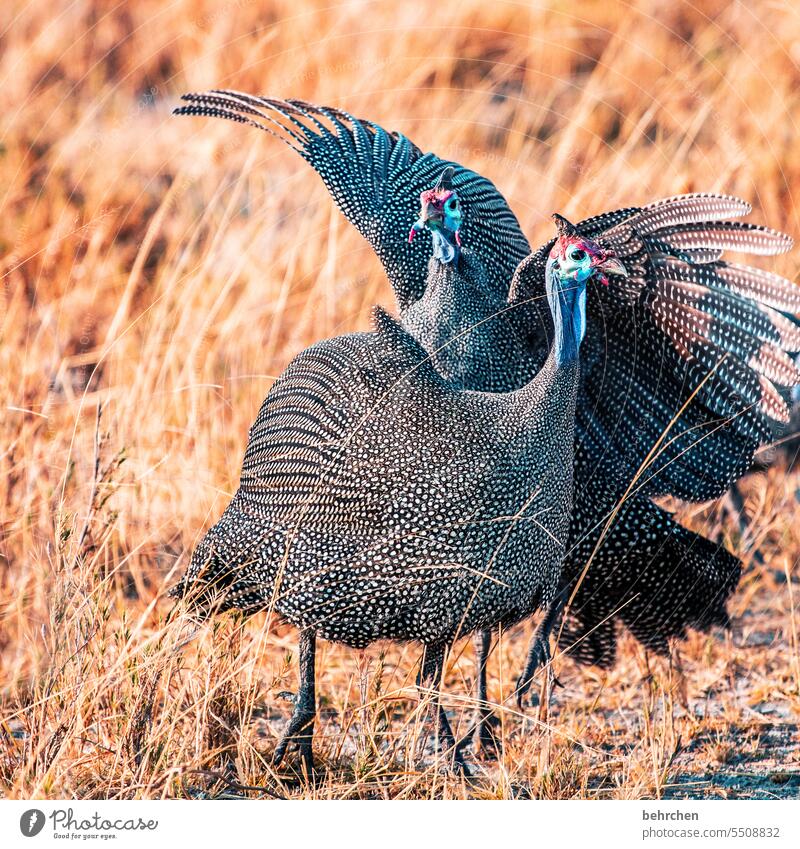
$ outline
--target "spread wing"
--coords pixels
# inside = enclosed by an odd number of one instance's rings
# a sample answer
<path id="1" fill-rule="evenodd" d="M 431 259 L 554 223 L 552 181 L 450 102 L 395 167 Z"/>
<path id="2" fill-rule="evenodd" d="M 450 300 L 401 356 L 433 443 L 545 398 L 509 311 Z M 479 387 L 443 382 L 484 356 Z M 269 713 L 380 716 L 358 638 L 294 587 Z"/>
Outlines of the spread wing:
<path id="1" fill-rule="evenodd" d="M 670 494 L 689 501 L 719 497 L 750 465 L 755 448 L 771 439 L 777 425 L 788 420 L 788 409 L 777 387 L 800 384 L 800 373 L 787 353 L 800 350 L 800 331 L 783 313 L 800 313 L 800 288 L 774 273 L 723 259 L 723 251 L 767 255 L 784 252 L 792 246 L 791 238 L 768 228 L 732 220 L 751 211 L 748 203 L 725 195 L 689 194 L 601 215 L 578 224 L 579 231 L 616 252 L 630 276 L 612 278 L 609 285 L 590 284 L 587 334 L 581 348 L 582 388 L 577 416 L 581 459 L 624 487 L 634 478 L 637 490 L 650 495 Z M 528 258 L 536 273 L 515 276 L 510 298 L 544 303 L 544 269 L 552 241 Z"/>
<path id="2" fill-rule="evenodd" d="M 497 289 L 504 297 L 516 266 L 530 253 L 530 247 L 505 199 L 489 180 L 455 162 L 442 159 L 432 153 L 424 153 L 401 133 L 388 132 L 373 122 L 359 119 L 339 109 L 309 104 L 298 100 L 281 100 L 222 90 L 183 95 L 188 105 L 177 108 L 174 114 L 219 117 L 253 126 L 276 136 L 302 156 L 320 176 L 342 212 L 370 244 L 384 266 L 401 311 L 424 292 L 430 250 L 426 244 L 408 243 L 408 234 L 419 213 L 419 193 L 433 186 L 447 165 L 455 168 L 453 183 L 465 203 L 466 217 L 462 226 L 464 238 L 482 258 Z"/>

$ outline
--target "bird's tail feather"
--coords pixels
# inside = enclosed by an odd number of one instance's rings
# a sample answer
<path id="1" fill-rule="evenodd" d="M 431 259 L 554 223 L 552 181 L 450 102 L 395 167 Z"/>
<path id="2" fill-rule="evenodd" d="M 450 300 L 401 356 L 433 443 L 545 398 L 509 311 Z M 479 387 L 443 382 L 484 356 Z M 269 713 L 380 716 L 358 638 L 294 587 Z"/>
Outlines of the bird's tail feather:
<path id="1" fill-rule="evenodd" d="M 185 602 L 195 615 L 203 617 L 227 610 L 235 609 L 251 612 L 264 608 L 269 599 L 269 591 L 264 589 L 264 578 L 259 556 L 259 552 L 265 540 L 264 528 L 254 519 L 239 511 L 233 502 L 225 512 L 218 523 L 209 530 L 194 550 L 187 570 L 181 581 L 170 590 L 170 595 Z"/>
<path id="2" fill-rule="evenodd" d="M 742 562 L 720 545 L 679 525 L 667 512 L 647 500 L 637 500 L 618 527 L 637 528 L 637 535 L 627 543 L 613 528 L 598 551 L 565 619 L 558 645 L 580 663 L 611 667 L 616 657 L 617 623 L 621 622 L 648 649 L 659 654 L 668 654 L 670 638 L 684 638 L 688 628 L 705 631 L 714 626 L 728 626 L 726 603 L 738 583 Z"/>

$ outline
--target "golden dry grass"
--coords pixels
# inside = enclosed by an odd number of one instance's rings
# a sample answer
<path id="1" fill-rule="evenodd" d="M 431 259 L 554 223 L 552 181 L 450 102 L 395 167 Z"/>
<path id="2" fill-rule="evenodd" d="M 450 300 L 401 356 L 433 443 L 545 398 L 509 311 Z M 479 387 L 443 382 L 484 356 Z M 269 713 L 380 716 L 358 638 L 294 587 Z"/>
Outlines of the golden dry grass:
<path id="1" fill-rule="evenodd" d="M 274 776 L 268 758 L 288 708 L 276 694 L 295 685 L 295 633 L 282 625 L 265 634 L 265 618 L 219 620 L 187 642 L 188 625 L 165 622 L 171 604 L 164 597 L 201 533 L 220 513 L 236 484 L 247 428 L 271 382 L 295 353 L 316 339 L 366 326 L 372 303 L 393 304 L 376 258 L 333 208 L 322 185 L 293 154 L 262 134 L 233 125 L 169 117 L 178 93 L 219 85 L 337 105 L 404 132 L 422 146 L 480 169 L 505 191 L 533 244 L 549 236 L 548 214 L 556 209 L 575 217 L 687 190 L 724 190 L 752 200 L 757 220 L 800 233 L 792 192 L 799 183 L 800 15 L 789 2 L 612 3 L 353 2 L 133 0 L 11 0 L 0 14 L 0 246 L 0 784 L 6 797 L 163 797 L 242 792 L 217 777 L 287 795 L 324 797 L 641 798 L 675 795 L 793 796 L 798 794 L 800 686 L 797 481 L 778 469 L 749 484 L 748 499 L 766 566 L 750 563 L 732 605 L 733 635 L 692 636 L 680 649 L 681 665 L 649 659 L 627 638 L 617 667 L 606 674 L 558 660 L 561 680 L 547 729 L 517 713 L 507 698 L 524 654 L 529 626 L 503 636 L 491 664 L 490 694 L 502 709 L 505 755 L 468 784 L 419 751 L 424 736 L 412 686 L 417 647 L 377 646 L 364 657 L 325 643 L 317 656 L 321 709 L 315 752 L 327 775 L 314 790 Z M 473 655 L 467 644 L 450 658 L 447 698 L 462 729 L 468 721 Z M 719 511 L 709 506 L 678 511 L 694 528 L 715 529 Z M 772 266 L 793 278 L 797 252 Z M 745 556 L 747 546 L 734 537 L 728 543 Z"/>

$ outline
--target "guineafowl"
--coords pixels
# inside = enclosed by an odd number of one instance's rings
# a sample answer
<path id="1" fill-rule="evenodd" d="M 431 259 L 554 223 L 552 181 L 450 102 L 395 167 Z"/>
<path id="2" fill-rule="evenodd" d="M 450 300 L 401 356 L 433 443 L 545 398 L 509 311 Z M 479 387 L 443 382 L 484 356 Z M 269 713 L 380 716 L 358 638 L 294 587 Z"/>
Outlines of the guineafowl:
<path id="1" fill-rule="evenodd" d="M 375 332 L 343 336 L 314 345 L 296 357 L 273 386 L 250 431 L 239 488 L 223 514 L 194 551 L 187 573 L 174 594 L 188 597 L 197 611 L 273 609 L 300 629 L 301 684 L 293 715 L 274 757 L 280 763 L 290 742 L 298 743 L 308 773 L 313 770 L 312 734 L 315 711 L 314 658 L 316 636 L 361 648 L 379 639 L 420 641 L 425 648 L 418 683 L 431 687 L 440 683 L 446 649 L 461 636 L 519 621 L 553 600 L 558 587 L 571 510 L 575 404 L 579 376 L 578 349 L 585 330 L 586 281 L 595 274 L 626 273 L 612 253 L 602 253 L 586 264 L 564 257 L 548 264 L 546 294 L 554 329 L 552 348 L 538 373 L 524 387 L 504 394 L 455 389 L 435 371 L 425 350 L 403 328 L 378 307 L 374 313 Z M 478 260 L 460 263 L 461 247 L 434 209 L 424 223 L 434 230 L 443 273 L 454 279 L 466 271 L 480 279 L 485 276 Z M 437 696 L 437 738 L 463 768 L 463 760 Z"/>
<path id="2" fill-rule="evenodd" d="M 622 621 L 648 648 L 664 653 L 670 638 L 727 621 L 725 603 L 738 581 L 740 562 L 726 550 L 681 527 L 649 498 L 662 493 L 701 501 L 719 496 L 747 466 L 755 446 L 770 435 L 767 420 L 758 410 L 763 401 L 778 419 L 785 413 L 774 397 L 772 381 L 796 381 L 781 352 L 799 348 L 798 335 L 775 308 L 797 313 L 800 303 L 795 287 L 772 274 L 718 261 L 722 247 L 773 253 L 789 248 L 790 239 L 761 227 L 725 221 L 749 211 L 747 203 L 723 196 L 691 195 L 604 214 L 577 224 L 578 233 L 618 244 L 636 273 L 632 286 L 591 287 L 589 302 L 589 378 L 584 378 L 578 402 L 574 514 L 564 572 L 571 577 L 569 614 L 562 627 L 560 645 L 582 662 L 610 665 L 615 657 L 617 621 Z M 488 180 L 460 165 L 423 153 L 407 138 L 335 109 L 223 91 L 186 95 L 189 104 L 175 111 L 182 114 L 215 116 L 250 124 L 279 136 L 315 168 L 343 212 L 373 246 L 394 289 L 404 326 L 427 348 L 439 372 L 456 387 L 504 391 L 522 385 L 541 366 L 552 331 L 540 289 L 550 245 L 535 254 L 509 305 L 507 300 L 514 269 L 531 249 L 505 199 Z M 487 269 L 481 290 L 470 294 L 429 284 L 428 255 L 417 245 L 396 240 L 396 228 L 411 227 L 416 219 L 415 198 L 433 185 L 446 166 L 454 167 L 452 182 L 472 214 L 465 215 L 460 232 Z M 485 656 L 479 655 L 479 670 L 485 670 Z"/>
<path id="3" fill-rule="evenodd" d="M 750 286 L 766 302 L 798 297 L 789 281 L 769 278 L 767 287 L 758 271 L 722 263 L 717 255 L 701 264 L 669 242 L 686 238 L 676 219 L 742 209 L 743 203 L 734 199 L 704 196 L 667 199 L 643 210 L 602 217 L 583 226 L 596 232 L 595 252 L 614 250 L 632 269 L 612 286 L 590 288 L 585 361 L 578 401 L 578 436 L 575 459 L 575 504 L 563 588 L 536 633 L 518 691 L 522 697 L 536 668 L 549 659 L 548 633 L 570 593 L 576 603 L 561 637 L 584 662 L 606 663 L 615 643 L 612 620 L 617 615 L 646 646 L 664 652 L 669 636 L 683 634 L 687 625 L 703 628 L 727 622 L 724 602 L 738 580 L 739 562 L 712 543 L 678 526 L 648 498 L 665 493 L 696 500 L 719 494 L 745 469 L 759 443 L 770 434 L 770 421 L 785 419 L 786 410 L 771 381 L 793 385 L 800 376 L 782 348 L 796 343 L 786 323 L 764 303 L 759 305 L 725 286 L 733 278 L 745 293 Z M 464 359 L 485 386 L 497 381 L 497 352 L 509 357 L 507 371 L 512 380 L 524 380 L 538 366 L 549 331 L 525 343 L 525 332 L 544 325 L 542 280 L 553 242 L 519 265 L 511 284 L 510 301 L 531 310 L 512 311 L 464 273 L 457 289 L 440 279 L 446 266 L 433 257 L 424 294 L 403 314 L 414 334 L 426 346 L 439 371 L 460 381 Z M 768 252 L 786 245 L 786 237 L 765 229 L 725 222 L 704 224 L 699 238 Z M 434 191 L 423 193 L 423 218 L 432 202 L 444 210 L 459 196 L 453 185 L 440 182 Z M 563 234 L 585 246 L 581 230 L 562 220 Z M 443 329 L 424 323 L 430 314 L 444 316 Z M 634 427 L 624 419 L 625 408 L 636 417 Z M 659 574 L 666 565 L 680 574 Z"/>

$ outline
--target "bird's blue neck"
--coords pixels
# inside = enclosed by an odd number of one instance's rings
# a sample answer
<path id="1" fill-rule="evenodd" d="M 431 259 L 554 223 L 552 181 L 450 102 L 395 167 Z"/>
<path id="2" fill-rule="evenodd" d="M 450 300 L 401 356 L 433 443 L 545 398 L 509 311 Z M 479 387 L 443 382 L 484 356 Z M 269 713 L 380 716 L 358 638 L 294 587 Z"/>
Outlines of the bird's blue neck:
<path id="1" fill-rule="evenodd" d="M 447 230 L 437 228 L 431 230 L 433 243 L 433 256 L 446 264 L 457 264 L 460 254 L 460 246 L 456 243 L 454 234 Z"/>
<path id="2" fill-rule="evenodd" d="M 547 296 L 553 318 L 555 338 L 554 337 L 553 356 L 558 367 L 578 361 L 579 347 L 585 333 L 586 325 L 586 283 L 573 280 L 562 280 L 551 267 L 547 274 Z"/>

